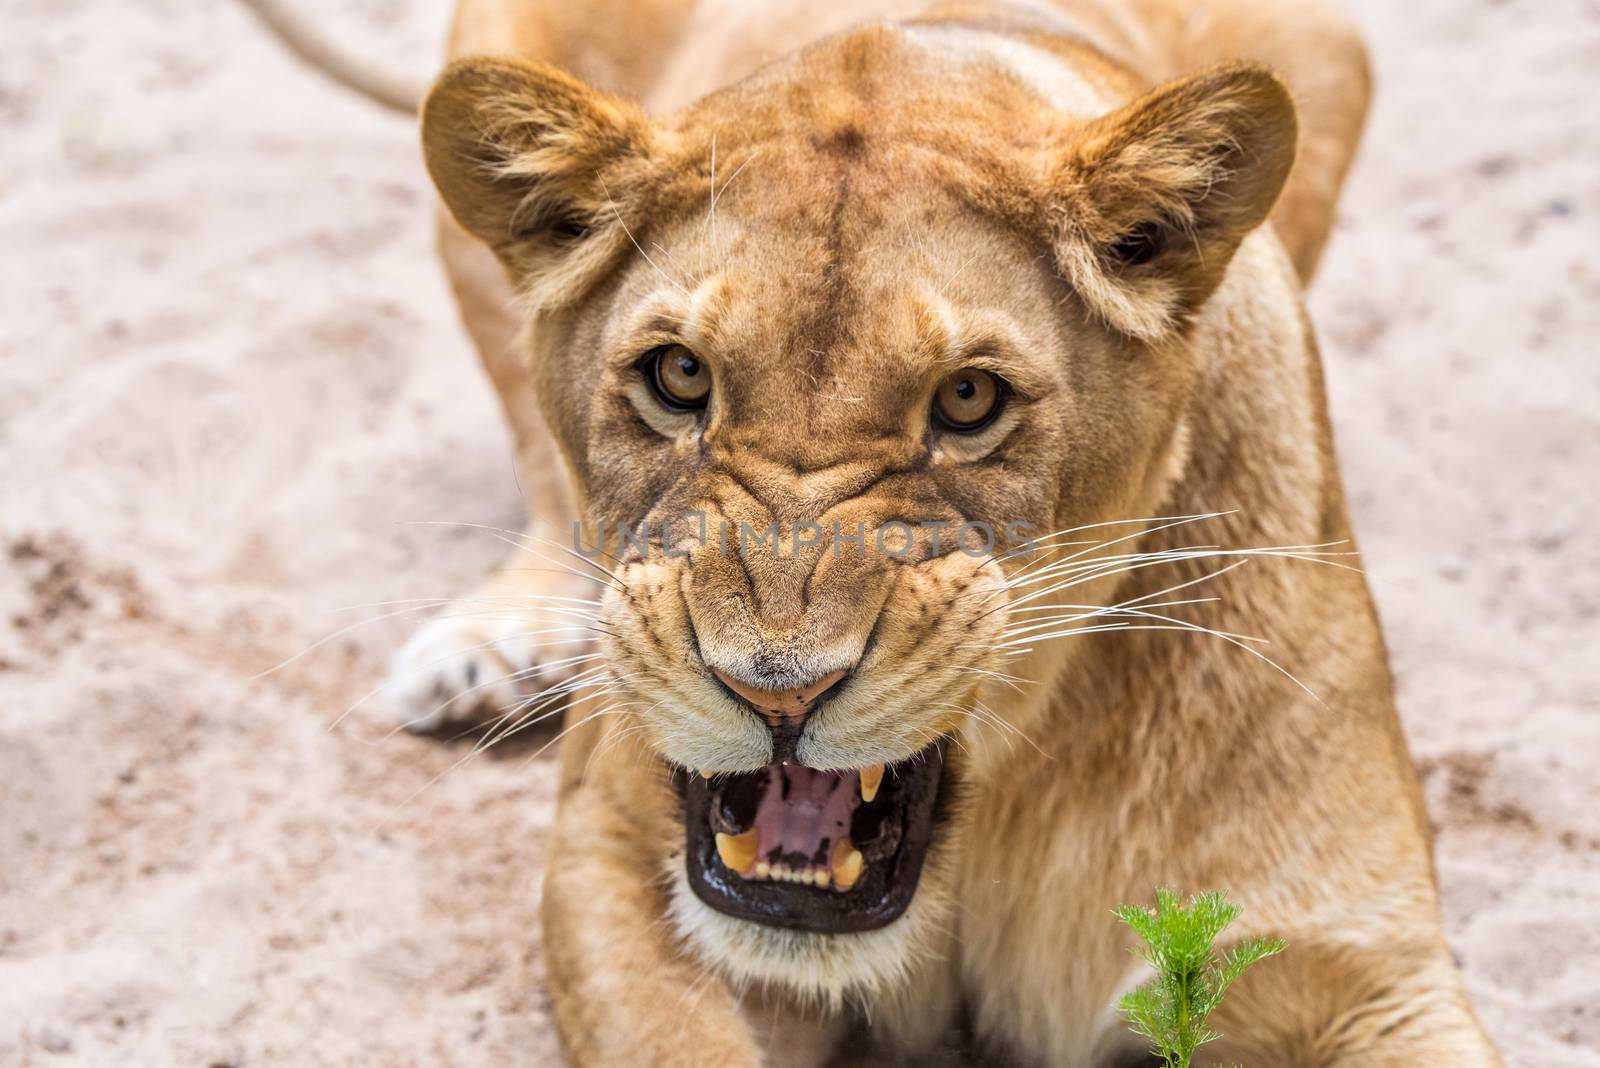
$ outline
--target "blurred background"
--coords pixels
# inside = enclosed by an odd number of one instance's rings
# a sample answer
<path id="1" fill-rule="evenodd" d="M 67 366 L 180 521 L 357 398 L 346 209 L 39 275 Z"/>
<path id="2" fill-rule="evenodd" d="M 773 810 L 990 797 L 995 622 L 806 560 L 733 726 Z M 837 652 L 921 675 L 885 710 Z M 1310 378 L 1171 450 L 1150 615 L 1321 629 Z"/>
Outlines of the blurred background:
<path id="1" fill-rule="evenodd" d="M 431 246 L 432 201 L 411 124 L 333 86 L 289 56 L 237 2 L 0 0 L 0 1065 L 546 1065 L 558 1060 L 543 989 L 536 911 L 554 788 L 554 756 L 535 745 L 468 759 L 471 747 L 397 736 L 361 701 L 419 615 L 383 602 L 464 592 L 504 550 L 492 536 L 439 522 L 522 526 L 501 417 L 457 321 Z M 1393 653 L 1403 714 L 1436 825 L 1446 928 L 1483 1019 L 1514 1065 L 1600 1066 L 1600 534 L 1600 2 L 1586 0 L 1346 0 L 1367 32 L 1377 71 L 1376 107 L 1312 301 L 1354 519 Z M 344 47 L 422 79 L 438 64 L 449 0 L 307 0 L 303 8 Z"/>

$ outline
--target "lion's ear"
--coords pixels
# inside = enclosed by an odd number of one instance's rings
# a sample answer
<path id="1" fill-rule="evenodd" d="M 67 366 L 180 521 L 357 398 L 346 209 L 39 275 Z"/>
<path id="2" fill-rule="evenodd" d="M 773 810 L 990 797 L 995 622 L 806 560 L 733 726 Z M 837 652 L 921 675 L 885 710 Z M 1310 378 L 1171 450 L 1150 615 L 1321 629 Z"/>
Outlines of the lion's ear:
<path id="1" fill-rule="evenodd" d="M 1058 266 L 1093 309 L 1115 328 L 1150 341 L 1176 330 L 1215 289 L 1242 238 L 1266 219 L 1287 179 L 1295 154 L 1297 127 L 1294 105 L 1284 85 L 1265 69 L 1231 64 L 1171 82 L 1085 127 L 1053 164 L 1048 194 Z"/>
<path id="2" fill-rule="evenodd" d="M 637 107 L 592 88 L 550 66 L 498 58 L 471 58 L 451 64 L 434 84 L 422 107 L 422 137 L 426 164 L 441 197 L 458 222 L 492 248 L 538 306 L 550 306 L 572 300 L 626 242 L 626 219 L 636 213 L 652 170 L 653 126 Z"/>

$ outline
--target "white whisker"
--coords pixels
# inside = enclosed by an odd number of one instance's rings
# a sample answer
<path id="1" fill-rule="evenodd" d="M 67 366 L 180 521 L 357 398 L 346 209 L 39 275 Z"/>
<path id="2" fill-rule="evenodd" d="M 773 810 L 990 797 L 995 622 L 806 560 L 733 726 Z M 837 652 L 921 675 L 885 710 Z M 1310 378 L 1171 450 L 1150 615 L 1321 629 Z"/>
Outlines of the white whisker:
<path id="1" fill-rule="evenodd" d="M 602 177 L 596 173 L 595 178 L 600 184 L 607 200 L 608 206 L 626 235 L 637 251 L 661 278 L 687 298 L 692 298 L 691 292 L 682 284 L 668 275 L 649 255 L 639 243 L 623 218 Z"/>

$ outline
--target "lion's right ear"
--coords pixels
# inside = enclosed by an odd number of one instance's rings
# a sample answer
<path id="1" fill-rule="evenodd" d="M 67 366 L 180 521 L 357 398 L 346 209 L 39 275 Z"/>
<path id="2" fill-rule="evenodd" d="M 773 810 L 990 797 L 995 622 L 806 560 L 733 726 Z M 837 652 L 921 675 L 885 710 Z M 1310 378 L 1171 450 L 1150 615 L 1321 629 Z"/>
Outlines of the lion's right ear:
<path id="1" fill-rule="evenodd" d="M 1244 63 L 1208 69 L 1162 86 L 1117 111 L 1084 125 L 1054 163 L 1047 199 L 1054 217 L 1055 260 L 1089 306 L 1114 327 L 1149 342 L 1175 331 L 1216 288 L 1242 239 L 1266 220 L 1285 183 L 1295 156 L 1297 133 L 1296 109 L 1283 82 L 1264 69 Z"/>
<path id="2" fill-rule="evenodd" d="M 627 219 L 637 215 L 652 168 L 653 127 L 635 106 L 603 93 L 550 66 L 501 58 L 472 58 L 451 63 L 434 85 L 422 106 L 422 137 L 426 165 L 443 200 L 461 226 L 491 246 L 536 306 L 548 307 L 572 301 L 627 243 Z"/>

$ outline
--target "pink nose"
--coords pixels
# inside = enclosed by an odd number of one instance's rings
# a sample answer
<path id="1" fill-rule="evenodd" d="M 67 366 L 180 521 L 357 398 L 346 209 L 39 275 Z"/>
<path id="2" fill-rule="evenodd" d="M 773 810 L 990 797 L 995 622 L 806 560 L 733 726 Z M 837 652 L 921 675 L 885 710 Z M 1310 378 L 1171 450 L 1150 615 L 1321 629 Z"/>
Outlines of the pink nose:
<path id="1" fill-rule="evenodd" d="M 714 670 L 715 675 L 729 688 L 767 715 L 787 718 L 804 716 L 808 713 L 813 702 L 848 673 L 848 669 L 837 670 L 807 686 L 795 689 L 781 690 L 770 690 L 754 687 L 739 681 L 719 670 Z"/>

